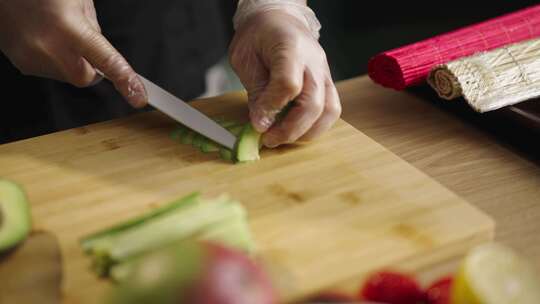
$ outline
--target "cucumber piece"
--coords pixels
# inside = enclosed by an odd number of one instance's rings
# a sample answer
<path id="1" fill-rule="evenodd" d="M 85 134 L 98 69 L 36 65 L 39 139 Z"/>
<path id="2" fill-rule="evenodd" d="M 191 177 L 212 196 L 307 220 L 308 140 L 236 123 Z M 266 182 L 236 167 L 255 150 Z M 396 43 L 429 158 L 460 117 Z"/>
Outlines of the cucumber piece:
<path id="1" fill-rule="evenodd" d="M 242 206 L 236 202 L 230 201 L 227 197 L 223 196 L 214 200 L 181 208 L 151 219 L 141 225 L 137 225 L 126 230 L 95 242 L 92 247 L 93 267 L 98 274 L 104 276 L 109 274 L 111 267 L 152 250 L 175 242 L 187 240 L 198 240 L 205 236 L 206 231 L 219 230 L 222 223 L 246 222 L 246 214 Z M 252 245 L 248 243 L 249 231 L 240 233 L 239 229 L 248 229 L 247 224 L 234 224 L 235 235 L 226 235 L 215 232 L 209 236 L 214 240 L 219 241 L 227 245 L 234 246 L 240 249 L 249 250 Z"/>
<path id="2" fill-rule="evenodd" d="M 200 147 L 200 150 L 205 153 L 216 152 L 220 150 L 220 146 L 218 144 L 211 140 L 206 138 L 204 138 L 204 140 Z"/>
<path id="3" fill-rule="evenodd" d="M 179 142 L 182 142 L 183 138 L 187 136 L 190 132 L 193 132 L 188 128 L 187 127 L 183 129 L 179 132 L 178 139 Z"/>
<path id="4" fill-rule="evenodd" d="M 222 147 L 221 149 L 220 147 L 219 153 L 221 158 L 228 161 L 233 161 L 233 152 L 230 150 L 226 148 Z"/>
<path id="5" fill-rule="evenodd" d="M 220 147 L 219 152 L 221 158 L 228 161 L 234 161 L 234 156 L 232 151 L 231 150 L 224 147 Z M 232 134 L 238 137 L 242 131 L 244 127 L 244 125 L 236 125 L 229 128 L 228 129 Z"/>
<path id="6" fill-rule="evenodd" d="M 261 135 L 252 127 L 250 123 L 244 124 L 239 124 L 238 122 L 229 120 L 215 119 L 215 121 L 223 127 L 227 129 L 238 138 L 233 152 L 223 147 L 217 143 L 185 127 L 180 127 L 171 134 L 172 139 L 180 139 L 180 142 L 184 144 L 190 144 L 204 153 L 219 152 L 222 159 L 240 162 L 254 161 L 260 159 L 259 153 L 260 145 L 260 139 Z M 290 102 L 282 113 L 286 113 L 290 108 L 294 106 L 294 102 Z"/>
<path id="7" fill-rule="evenodd" d="M 14 247 L 28 237 L 31 227 L 31 219 L 29 202 L 22 188 L 17 184 L 7 180 L 0 179 L 0 252 L 6 251 Z"/>
<path id="8" fill-rule="evenodd" d="M 232 204 L 227 197 L 220 197 L 218 199 L 197 205 L 165 215 L 139 227 L 129 230 L 115 238 L 114 244 L 111 244 L 109 253 L 111 258 L 115 261 L 121 261 L 144 252 L 149 248 L 155 248 L 173 241 L 185 239 L 198 234 L 205 226 L 220 222 L 228 218 L 244 216 L 246 212 L 237 204 Z"/>
<path id="9" fill-rule="evenodd" d="M 230 150 L 220 146 L 220 145 L 213 141 L 208 139 L 206 139 L 203 143 L 201 147 L 201 151 L 206 153 L 211 152 L 220 152 L 222 158 L 226 160 L 232 160 L 232 153 Z M 245 125 L 239 125 L 235 122 L 231 121 L 230 122 L 226 122 L 222 125 L 234 135 L 238 137 Z M 223 152 L 220 150 L 225 150 Z"/>
<path id="10" fill-rule="evenodd" d="M 202 145 L 205 138 L 203 135 L 196 133 L 196 134 L 193 139 L 192 144 L 193 147 L 199 149 L 200 149 Z"/>
<path id="11" fill-rule="evenodd" d="M 113 269 L 111 274 L 117 283 L 104 303 L 113 304 L 170 304 L 207 303 L 212 304 L 223 303 L 221 293 L 217 296 L 204 296 L 205 300 L 192 299 L 193 290 L 202 290 L 205 294 L 208 288 L 203 289 L 199 287 L 208 281 L 213 282 L 212 279 L 205 281 L 212 256 L 208 246 L 194 242 L 181 242 L 160 248 L 142 256 L 121 264 Z M 227 294 L 229 287 L 222 283 L 223 293 Z M 210 278 L 219 277 L 215 275 Z"/>
<path id="12" fill-rule="evenodd" d="M 195 192 L 144 214 L 140 216 L 136 217 L 114 226 L 92 234 L 83 238 L 81 241 L 81 246 L 86 253 L 93 252 L 95 244 L 106 241 L 127 230 L 139 225 L 141 225 L 148 221 L 180 208 L 185 208 L 200 203 L 200 193 Z"/>
<path id="13" fill-rule="evenodd" d="M 202 259 L 206 257 L 199 243 L 187 241 L 171 244 L 155 250 L 147 254 L 130 259 L 112 267 L 110 275 L 113 280 L 118 283 L 137 283 L 139 288 L 130 291 L 129 295 L 138 303 L 141 299 L 137 297 L 133 297 L 133 293 L 140 293 L 140 289 L 146 285 L 151 285 L 151 290 L 156 296 L 160 295 L 160 289 L 163 288 L 163 281 L 172 276 L 183 278 L 182 281 L 191 279 L 203 269 L 204 264 Z M 144 266 L 150 264 L 159 275 L 154 276 L 149 280 L 140 272 Z M 150 303 L 175 303 L 175 301 L 156 302 L 155 296 L 147 302 Z M 140 277 L 141 280 L 134 282 L 134 276 Z M 152 284 L 157 281 L 161 284 Z M 178 288 L 176 283 L 174 287 Z"/>
<path id="14" fill-rule="evenodd" d="M 216 241 L 225 245 L 242 250 L 247 253 L 253 253 L 255 250 L 254 242 L 247 221 L 245 221 L 243 216 L 240 218 L 232 218 L 212 226 L 201 233 L 200 239 L 208 241 Z"/>
<path id="15" fill-rule="evenodd" d="M 186 128 L 182 126 L 180 126 L 178 127 L 170 133 L 170 138 L 176 141 L 179 141 L 183 133 L 184 131 L 185 133 Z"/>
<path id="16" fill-rule="evenodd" d="M 212 140 L 207 138 L 202 135 L 195 137 L 198 138 L 196 142 L 195 141 L 194 146 L 199 148 L 203 153 L 218 152 L 220 148 L 220 145 Z M 216 120 L 221 126 L 225 128 L 230 130 L 231 128 L 236 127 L 239 125 L 237 121 L 224 120 L 220 121 Z"/>
<path id="17" fill-rule="evenodd" d="M 261 134 L 255 130 L 251 124 L 247 123 L 242 130 L 237 141 L 234 154 L 235 158 L 238 162 L 247 162 L 259 160 L 260 158 L 259 154 Z"/>
<path id="18" fill-rule="evenodd" d="M 234 152 L 224 147 L 221 147 L 219 150 L 220 157 L 225 160 L 230 161 L 236 161 L 237 159 Z M 248 124 L 245 124 L 247 125 L 237 125 L 230 128 L 228 130 L 233 134 L 239 138 L 237 144 L 237 145 L 242 141 L 241 138 L 245 128 L 252 125 Z"/>
<path id="19" fill-rule="evenodd" d="M 196 134 L 195 132 L 189 129 L 187 129 L 186 133 L 181 136 L 180 142 L 183 144 L 187 144 L 189 145 L 193 143 L 193 140 Z"/>

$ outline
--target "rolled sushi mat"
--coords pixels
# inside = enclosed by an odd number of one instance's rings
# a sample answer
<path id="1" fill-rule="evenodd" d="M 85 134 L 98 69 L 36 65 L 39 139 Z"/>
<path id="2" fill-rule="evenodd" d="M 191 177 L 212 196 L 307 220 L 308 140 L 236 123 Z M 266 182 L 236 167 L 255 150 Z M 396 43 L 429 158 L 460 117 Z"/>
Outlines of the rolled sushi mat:
<path id="1" fill-rule="evenodd" d="M 540 4 L 531 7 L 440 35 L 415 43 L 378 54 L 371 59 L 368 65 L 368 73 L 372 80 L 381 85 L 399 90 L 424 82 L 430 71 L 435 66 L 460 58 L 472 55 L 479 52 L 491 50 L 502 46 L 540 37 Z"/>
<path id="2" fill-rule="evenodd" d="M 436 90 L 440 97 L 450 100 L 463 96 L 472 108 L 479 112 L 486 112 L 522 102 L 540 96 L 540 38 L 506 46 L 490 51 L 463 58 L 437 66 L 432 70 L 428 78 L 428 83 Z"/>

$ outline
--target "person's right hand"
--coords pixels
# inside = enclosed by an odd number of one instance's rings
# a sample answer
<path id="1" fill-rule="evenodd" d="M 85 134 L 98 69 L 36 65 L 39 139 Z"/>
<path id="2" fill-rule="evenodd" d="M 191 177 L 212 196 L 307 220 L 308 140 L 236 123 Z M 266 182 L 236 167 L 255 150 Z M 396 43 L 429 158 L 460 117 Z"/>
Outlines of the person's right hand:
<path id="1" fill-rule="evenodd" d="M 147 102 L 147 96 L 144 86 L 138 76 L 124 58 L 101 33 L 100 27 L 97 21 L 93 0 L 0 0 L 0 49 L 23 74 L 50 78 L 70 83 L 78 87 L 85 87 L 93 84 L 101 78 L 96 69 L 100 71 L 113 83 L 116 88 L 133 107 L 143 107 Z"/>

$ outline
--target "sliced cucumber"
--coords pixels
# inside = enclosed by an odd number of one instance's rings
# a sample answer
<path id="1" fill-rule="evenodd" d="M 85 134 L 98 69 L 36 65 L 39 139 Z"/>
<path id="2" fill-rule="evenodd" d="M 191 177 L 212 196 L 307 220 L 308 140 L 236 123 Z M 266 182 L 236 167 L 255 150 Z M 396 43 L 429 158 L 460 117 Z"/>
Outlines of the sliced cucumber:
<path id="1" fill-rule="evenodd" d="M 222 147 L 221 149 L 220 147 L 219 153 L 221 158 L 228 161 L 233 161 L 233 152 L 231 150 Z"/>
<path id="2" fill-rule="evenodd" d="M 228 149 L 223 147 L 217 143 L 185 127 L 181 127 L 174 131 L 170 136 L 174 139 L 179 138 L 181 143 L 186 144 L 190 144 L 204 153 L 219 152 L 220 156 L 225 160 L 243 162 L 254 161 L 259 159 L 260 139 L 261 135 L 252 127 L 250 123 L 245 124 L 241 124 L 235 121 L 227 120 L 215 120 L 219 124 L 230 131 L 234 135 L 238 137 L 234 152 Z M 288 107 L 288 108 L 292 107 L 292 102 Z"/>
<path id="3" fill-rule="evenodd" d="M 228 161 L 236 161 L 237 159 L 234 152 L 224 147 L 220 147 L 219 152 L 221 158 Z M 240 143 L 242 135 L 246 126 L 251 125 L 249 124 L 245 125 L 236 125 L 229 128 L 228 129 L 232 134 L 240 138 L 238 140 Z M 246 161 L 248 160 L 243 160 Z"/>
<path id="4" fill-rule="evenodd" d="M 171 139 L 172 139 L 181 143 L 184 143 L 184 141 L 188 140 L 190 141 L 191 139 L 189 134 L 194 132 L 189 129 L 189 128 L 182 126 L 174 130 L 170 135 Z"/>
<path id="5" fill-rule="evenodd" d="M 205 138 L 204 136 L 200 134 L 196 134 L 193 139 L 192 144 L 193 147 L 199 149 L 200 149 L 202 145 Z"/>
<path id="6" fill-rule="evenodd" d="M 93 258 L 93 270 L 101 276 L 109 275 L 111 267 L 152 250 L 173 243 L 188 240 L 213 240 L 243 250 L 250 251 L 253 247 L 251 236 L 247 226 L 246 212 L 239 203 L 231 200 L 226 196 L 222 196 L 216 199 L 187 205 L 177 207 L 178 203 L 164 207 L 160 210 L 132 220 L 86 238 L 82 248 Z"/>
<path id="7" fill-rule="evenodd" d="M 153 297 L 143 303 L 177 303 L 177 298 L 171 299 L 167 301 L 158 301 L 163 295 L 161 290 L 169 284 L 164 284 L 169 278 L 174 277 L 183 278 L 181 281 L 187 280 L 200 272 L 201 268 L 204 266 L 202 262 L 205 255 L 199 243 L 189 241 L 185 241 L 168 245 L 148 253 L 123 262 L 114 266 L 111 270 L 110 276 L 115 282 L 120 283 L 136 284 L 137 288 L 131 290 L 124 296 L 128 296 L 134 300 L 125 303 L 141 303 L 141 298 L 133 295 L 144 293 L 153 293 Z M 149 278 L 146 274 L 145 269 L 152 269 L 154 275 Z M 179 296 L 176 292 L 174 296 Z M 178 288 L 177 283 L 174 287 Z M 110 303 L 119 303 L 114 301 Z M 179 289 L 175 289 L 177 293 Z"/>
<path id="8" fill-rule="evenodd" d="M 30 207 L 26 196 L 22 188 L 18 185 L 10 181 L 0 179 L 0 252 L 8 250 L 14 247 L 25 239 L 29 234 L 31 227 L 31 222 Z"/>
<path id="9" fill-rule="evenodd" d="M 220 197 L 218 199 L 168 213 L 149 222 L 144 225 L 138 226 L 128 230 L 118 236 L 104 248 L 99 249 L 107 249 L 108 256 L 114 261 L 121 261 L 137 255 L 146 251 L 150 248 L 156 248 L 171 242 L 177 241 L 194 236 L 200 232 L 209 225 L 215 224 L 232 217 L 240 217 L 246 214 L 240 205 L 231 203 L 227 197 Z"/>
<path id="10" fill-rule="evenodd" d="M 181 142 L 183 138 L 187 136 L 190 132 L 194 132 L 192 130 L 186 127 L 187 128 L 185 128 L 180 131 L 178 141 Z"/>
<path id="11" fill-rule="evenodd" d="M 178 126 L 176 129 L 171 132 L 170 137 L 172 139 L 176 141 L 179 141 L 182 136 L 182 135 L 186 130 L 186 128 L 182 126 Z"/>
<path id="12" fill-rule="evenodd" d="M 239 136 L 236 146 L 235 152 L 235 157 L 238 162 L 246 162 L 259 160 L 260 158 L 259 154 L 261 134 L 254 129 L 252 125 L 249 123 L 244 126 L 242 131 Z"/>
<path id="13" fill-rule="evenodd" d="M 220 150 L 220 146 L 216 143 L 213 141 L 206 138 L 205 138 L 200 148 L 202 152 L 207 153 L 213 152 L 217 152 Z"/>
<path id="14" fill-rule="evenodd" d="M 246 155 L 246 151 L 250 149 L 248 146 L 250 141 L 256 140 L 256 146 L 259 147 L 260 135 L 258 136 L 259 138 L 252 138 L 257 137 L 255 129 L 252 128 L 250 123 L 245 125 L 238 125 L 228 128 L 231 133 L 238 137 L 236 153 L 239 151 L 243 151 L 244 154 L 239 159 L 237 154 L 230 150 L 222 146 L 219 150 L 219 154 L 222 159 L 235 162 L 236 161 L 244 162 L 259 159 L 258 156 L 259 154 L 258 147 L 256 152 L 250 152 L 254 155 Z M 241 150 L 238 149 L 242 143 Z M 251 139 L 243 138 L 245 137 L 250 137 Z"/>
<path id="15" fill-rule="evenodd" d="M 217 152 L 221 150 L 219 149 L 225 149 L 215 142 L 207 138 L 204 138 L 204 140 L 200 148 L 202 152 L 206 153 L 213 152 Z M 222 123 L 221 124 L 221 125 L 230 131 L 233 135 L 238 136 L 242 130 L 243 129 L 243 125 L 238 124 L 237 122 L 231 121 L 226 121 Z"/>
<path id="16" fill-rule="evenodd" d="M 219 152 L 221 158 L 228 161 L 234 161 L 234 154 L 231 150 L 224 147 L 220 147 Z M 242 131 L 244 127 L 244 125 L 235 125 L 227 129 L 234 135 L 238 137 Z"/>
<path id="17" fill-rule="evenodd" d="M 106 241 L 123 232 L 136 226 L 141 225 L 148 221 L 177 209 L 192 206 L 200 202 L 200 194 L 196 192 L 155 209 L 140 216 L 136 217 L 114 226 L 92 234 L 86 237 L 81 240 L 81 245 L 84 251 L 88 253 L 92 251 L 96 243 Z"/>
<path id="18" fill-rule="evenodd" d="M 239 218 L 235 218 L 233 217 L 218 224 L 216 224 L 207 229 L 200 234 L 201 240 L 214 241 L 220 242 L 232 247 L 241 249 L 249 253 L 255 252 L 255 243 L 251 234 L 247 221 L 243 220 L 244 214 Z"/>
<path id="19" fill-rule="evenodd" d="M 189 145 L 193 143 L 193 140 L 196 134 L 194 131 L 188 129 L 182 136 L 180 140 L 181 143 L 183 144 L 187 144 Z"/>

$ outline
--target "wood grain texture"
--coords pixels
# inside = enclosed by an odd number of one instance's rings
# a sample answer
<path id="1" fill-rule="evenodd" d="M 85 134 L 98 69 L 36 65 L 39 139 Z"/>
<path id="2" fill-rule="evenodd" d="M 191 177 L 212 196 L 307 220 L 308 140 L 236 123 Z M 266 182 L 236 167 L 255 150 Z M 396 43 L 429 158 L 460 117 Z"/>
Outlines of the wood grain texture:
<path id="1" fill-rule="evenodd" d="M 343 119 L 397 155 L 481 209 L 494 218 L 497 223 L 496 240 L 512 247 L 531 259 L 540 271 L 540 175 L 538 134 L 514 124 L 505 115 L 489 116 L 465 112 L 460 109 L 456 111 L 454 107 L 467 107 L 463 104 L 448 105 L 437 99 L 436 94 L 427 90 L 431 95 L 421 94 L 417 91 L 401 92 L 386 89 L 374 84 L 366 77 L 360 77 L 343 82 L 338 85 L 344 108 Z"/>
<path id="2" fill-rule="evenodd" d="M 259 259 L 267 268 L 285 300 L 295 299 L 346 279 L 360 277 L 372 271 L 414 259 L 418 268 L 461 255 L 471 246 L 490 239 L 495 225 L 491 219 L 342 120 L 318 141 L 310 144 L 262 151 L 262 161 L 250 164 L 234 165 L 219 160 L 216 154 L 203 154 L 190 147 L 173 142 L 168 136 L 175 123 L 159 113 L 152 112 L 0 146 L 0 175 L 25 185 L 31 202 L 35 229 L 51 231 L 58 236 L 64 258 L 64 303 L 96 303 L 108 288 L 108 284 L 95 278 L 88 270 L 89 262 L 82 253 L 77 240 L 82 236 L 199 189 L 208 197 L 226 192 L 246 206 L 258 245 Z M 196 106 L 208 114 L 230 118 L 246 117 L 245 95 L 233 94 L 214 99 L 196 102 Z"/>
<path id="3" fill-rule="evenodd" d="M 38 232 L 31 234 L 25 242 L 19 245 L 16 249 L 0 255 L 0 304 L 7 304 L 14 303 L 19 304 L 57 304 L 61 303 L 62 262 L 59 245 L 55 236 L 50 233 Z"/>

